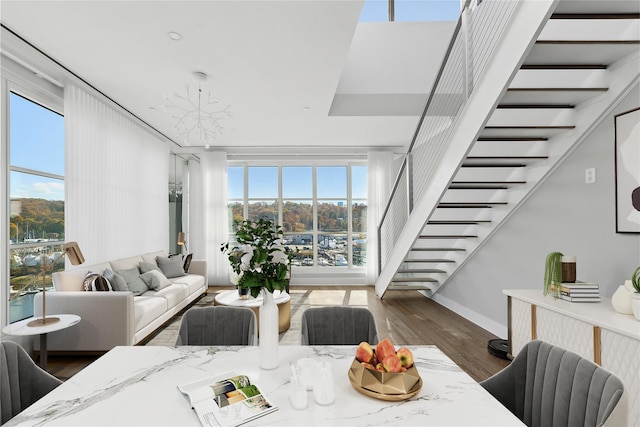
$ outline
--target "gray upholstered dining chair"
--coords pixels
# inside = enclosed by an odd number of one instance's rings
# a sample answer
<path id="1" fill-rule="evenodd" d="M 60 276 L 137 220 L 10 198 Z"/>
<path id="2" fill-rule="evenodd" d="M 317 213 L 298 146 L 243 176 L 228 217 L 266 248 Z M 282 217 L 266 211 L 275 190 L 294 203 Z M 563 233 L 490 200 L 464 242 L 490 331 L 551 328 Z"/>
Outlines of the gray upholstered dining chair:
<path id="1" fill-rule="evenodd" d="M 23 348 L 13 341 L 1 341 L 0 346 L 0 425 L 5 423 L 62 383 L 61 381 L 37 366 L 28 354 Z"/>
<path id="2" fill-rule="evenodd" d="M 256 314 L 248 307 L 212 306 L 210 307 L 197 307 L 191 308 L 184 313 L 175 345 L 257 345 L 257 327 Z"/>
<path id="3" fill-rule="evenodd" d="M 480 384 L 529 427 L 588 426 L 602 426 L 617 404 L 623 392 L 623 384 L 620 379 L 592 362 L 574 353 L 542 341 L 536 340 L 525 345 L 509 366 Z"/>
<path id="4" fill-rule="evenodd" d="M 338 306 L 324 307 L 309 308 L 303 312 L 301 323 L 301 345 L 358 345 L 361 341 L 366 341 L 373 345 L 378 344 L 378 336 L 374 317 L 368 309 L 360 307 Z"/>

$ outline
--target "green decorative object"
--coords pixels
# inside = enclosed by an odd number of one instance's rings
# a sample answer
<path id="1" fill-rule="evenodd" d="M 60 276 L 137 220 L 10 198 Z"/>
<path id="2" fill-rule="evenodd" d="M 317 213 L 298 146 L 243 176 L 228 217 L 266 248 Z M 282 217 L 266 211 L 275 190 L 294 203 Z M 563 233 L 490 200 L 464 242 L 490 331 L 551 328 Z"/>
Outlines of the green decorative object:
<path id="1" fill-rule="evenodd" d="M 635 289 L 635 292 L 640 293 L 640 267 L 637 267 L 633 273 L 631 279 L 632 284 L 634 289 Z"/>
<path id="2" fill-rule="evenodd" d="M 551 292 L 554 298 L 558 298 L 560 294 L 560 285 L 562 282 L 562 264 L 561 260 L 563 255 L 561 252 L 551 252 L 546 258 L 545 265 L 544 284 L 543 295 L 547 295 Z"/>

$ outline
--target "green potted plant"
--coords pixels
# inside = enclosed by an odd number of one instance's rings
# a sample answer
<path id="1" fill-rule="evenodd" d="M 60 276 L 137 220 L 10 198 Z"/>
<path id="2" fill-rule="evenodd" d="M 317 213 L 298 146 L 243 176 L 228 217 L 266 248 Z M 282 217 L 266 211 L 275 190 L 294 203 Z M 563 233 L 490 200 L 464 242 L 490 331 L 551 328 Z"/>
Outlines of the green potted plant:
<path id="1" fill-rule="evenodd" d="M 560 252 L 552 252 L 546 257 L 545 264 L 544 284 L 543 295 L 552 294 L 554 298 L 558 298 L 560 294 L 560 285 L 562 282 L 562 258 L 563 254 Z"/>
<path id="2" fill-rule="evenodd" d="M 236 232 L 235 242 L 226 242 L 221 245 L 221 251 L 227 255 L 232 271 L 232 281 L 237 281 L 238 288 L 247 288 L 253 297 L 257 297 L 262 289 L 271 293 L 275 290 L 284 290 L 288 282 L 287 273 L 292 251 L 281 245 L 281 241 L 283 233 L 281 227 L 266 219 L 261 219 L 256 221 L 246 220 L 235 222 Z"/>
<path id="3" fill-rule="evenodd" d="M 634 291 L 632 298 L 632 307 L 633 313 L 636 319 L 640 321 L 640 267 L 637 267 L 634 271 L 631 277 L 631 281 Z"/>

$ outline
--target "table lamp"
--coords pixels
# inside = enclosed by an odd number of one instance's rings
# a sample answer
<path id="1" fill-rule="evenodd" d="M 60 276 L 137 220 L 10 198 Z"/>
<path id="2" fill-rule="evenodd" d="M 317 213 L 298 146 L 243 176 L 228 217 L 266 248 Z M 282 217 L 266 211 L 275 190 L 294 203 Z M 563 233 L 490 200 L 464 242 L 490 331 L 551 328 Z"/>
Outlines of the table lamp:
<path id="1" fill-rule="evenodd" d="M 57 323 L 61 320 L 56 317 L 46 317 L 46 273 L 52 270 L 53 266 L 53 262 L 48 264 L 46 261 L 46 257 L 42 257 L 41 267 L 42 283 L 42 317 L 29 322 L 27 325 L 31 327 L 39 327 Z M 68 257 L 72 265 L 78 265 L 84 263 L 85 259 L 77 243 L 75 242 L 69 242 L 64 245 L 64 252 Z"/>
<path id="2" fill-rule="evenodd" d="M 187 253 L 188 251 L 188 249 L 186 243 L 186 235 L 184 232 L 180 232 L 178 233 L 177 244 L 184 247 L 186 251 Z"/>

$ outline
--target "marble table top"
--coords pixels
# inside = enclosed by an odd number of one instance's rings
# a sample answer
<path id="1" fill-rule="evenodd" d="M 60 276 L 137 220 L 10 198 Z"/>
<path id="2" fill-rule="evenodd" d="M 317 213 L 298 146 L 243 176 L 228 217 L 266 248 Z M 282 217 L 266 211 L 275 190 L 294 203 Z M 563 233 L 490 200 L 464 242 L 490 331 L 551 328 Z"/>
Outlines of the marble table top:
<path id="1" fill-rule="evenodd" d="M 435 346 L 408 346 L 414 354 L 415 363 L 423 382 L 420 392 L 407 401 L 391 402 L 371 398 L 356 391 L 349 382 L 348 371 L 355 354 L 355 346 L 279 346 L 279 368 L 263 371 L 258 367 L 259 347 L 179 347 L 133 346 L 116 347 L 14 418 L 7 425 L 33 426 L 38 425 L 90 426 L 105 425 L 132 426 L 200 426 L 195 413 L 177 386 L 211 376 L 232 372 L 246 374 L 279 409 L 244 425 L 337 426 L 370 426 L 374 425 L 491 426 L 524 425 Z M 329 406 L 318 405 L 313 399 L 313 391 L 309 391 L 308 406 L 303 410 L 294 409 L 289 399 L 290 362 L 308 358 L 331 363 L 336 400 Z"/>

